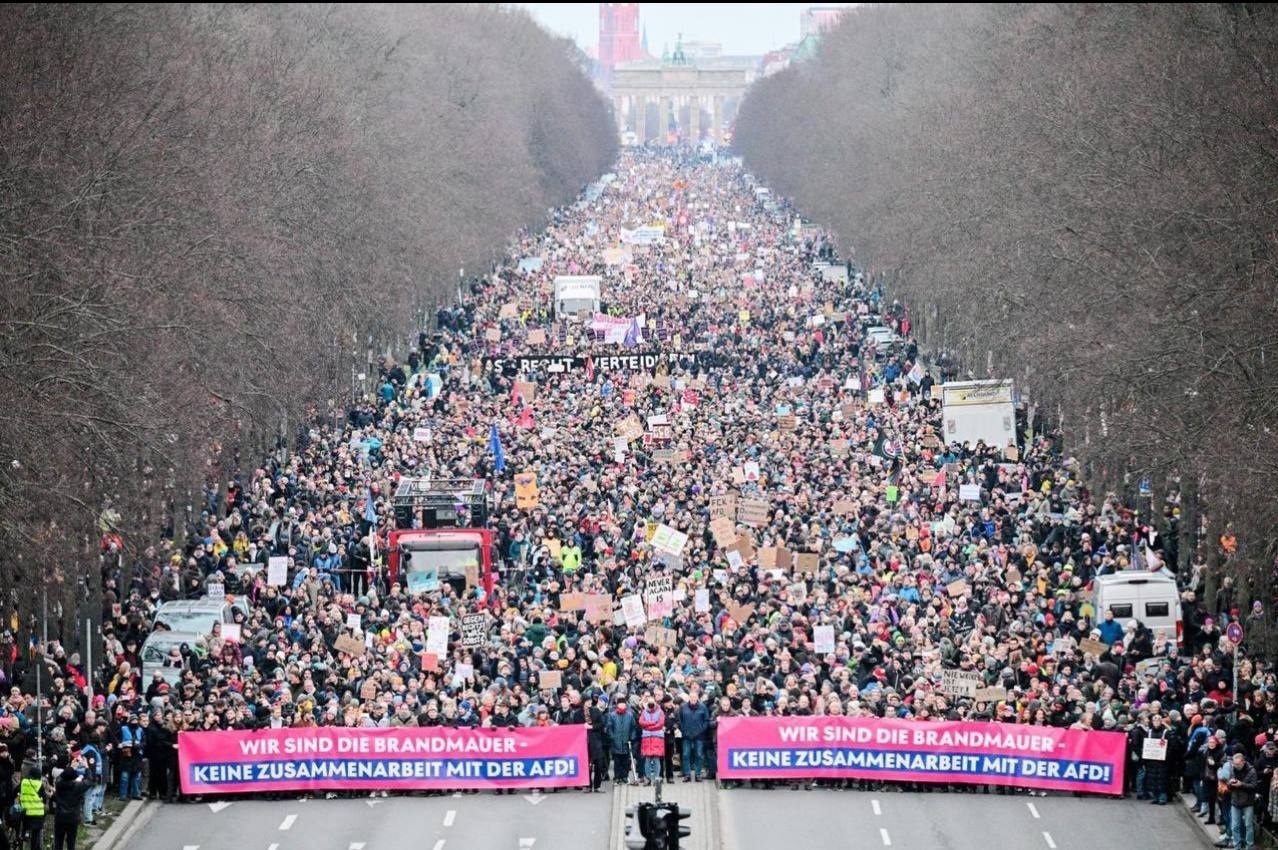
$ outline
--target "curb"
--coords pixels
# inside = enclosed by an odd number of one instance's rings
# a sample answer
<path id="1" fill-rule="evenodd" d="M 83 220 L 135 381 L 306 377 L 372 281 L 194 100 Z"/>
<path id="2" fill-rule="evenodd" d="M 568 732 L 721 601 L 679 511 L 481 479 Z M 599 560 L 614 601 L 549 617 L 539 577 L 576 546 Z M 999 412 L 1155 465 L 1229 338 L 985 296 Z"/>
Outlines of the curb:
<path id="1" fill-rule="evenodd" d="M 1196 797 L 1191 793 L 1182 793 L 1178 795 L 1182 804 L 1180 811 L 1183 817 L 1194 824 L 1196 828 L 1208 841 L 1213 843 L 1219 839 L 1220 835 L 1219 828 L 1213 830 L 1194 813 L 1194 807 L 1196 803 Z M 1256 829 L 1259 833 L 1259 824 Z"/>
<path id="2" fill-rule="evenodd" d="M 153 801 L 130 801 L 109 828 L 94 844 L 92 850 L 115 850 L 115 848 L 127 848 L 133 836 L 152 819 L 160 807 L 160 803 Z"/>

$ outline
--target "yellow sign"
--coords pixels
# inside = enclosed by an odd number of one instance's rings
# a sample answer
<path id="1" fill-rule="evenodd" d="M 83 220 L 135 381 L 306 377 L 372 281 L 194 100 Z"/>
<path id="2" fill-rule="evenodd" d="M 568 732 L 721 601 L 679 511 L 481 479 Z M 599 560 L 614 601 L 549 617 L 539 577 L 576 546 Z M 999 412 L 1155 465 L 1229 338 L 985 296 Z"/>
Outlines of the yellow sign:
<path id="1" fill-rule="evenodd" d="M 536 473 L 532 471 L 526 471 L 515 475 L 516 504 L 519 509 L 533 509 L 539 506 L 539 492 Z"/>

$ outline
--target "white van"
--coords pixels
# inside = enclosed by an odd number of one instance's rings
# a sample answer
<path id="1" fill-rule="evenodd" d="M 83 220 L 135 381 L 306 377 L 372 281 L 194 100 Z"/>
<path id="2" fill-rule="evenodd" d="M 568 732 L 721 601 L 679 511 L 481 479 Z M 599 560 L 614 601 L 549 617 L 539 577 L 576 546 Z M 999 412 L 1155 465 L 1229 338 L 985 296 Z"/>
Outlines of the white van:
<path id="1" fill-rule="evenodd" d="M 159 672 L 171 686 L 175 686 L 180 682 L 183 668 L 172 666 L 168 663 L 171 648 L 188 645 L 193 649 L 204 641 L 204 635 L 196 632 L 184 632 L 160 630 L 151 633 L 143 644 L 141 657 L 144 686 L 150 686 L 154 673 Z"/>
<path id="2" fill-rule="evenodd" d="M 1173 639 L 1180 645 L 1183 640 L 1183 623 L 1179 591 L 1174 577 L 1167 571 L 1151 572 L 1140 570 L 1127 570 L 1097 577 L 1094 581 L 1095 603 L 1098 621 L 1103 620 L 1105 610 L 1113 611 L 1115 621 L 1125 626 L 1129 620 L 1138 620 L 1154 633 L 1156 642 L 1160 644 Z"/>

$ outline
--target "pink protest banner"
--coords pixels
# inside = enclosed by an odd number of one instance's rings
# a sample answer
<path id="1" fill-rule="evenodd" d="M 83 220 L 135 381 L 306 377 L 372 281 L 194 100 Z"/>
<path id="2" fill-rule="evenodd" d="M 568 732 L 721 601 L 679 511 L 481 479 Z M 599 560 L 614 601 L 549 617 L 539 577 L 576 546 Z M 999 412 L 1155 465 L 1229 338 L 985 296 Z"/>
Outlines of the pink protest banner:
<path id="1" fill-rule="evenodd" d="M 211 794 L 262 791 L 541 788 L 582 786 L 590 780 L 585 725 L 511 729 L 458 729 L 431 727 L 371 728 L 327 727 L 247 731 L 183 732 L 179 735 L 179 764 L 183 794 Z"/>
<path id="2" fill-rule="evenodd" d="M 721 779 L 778 778 L 856 778 L 938 783 L 995 785 L 1121 795 L 1127 736 L 1121 733 L 1076 731 L 1050 727 L 977 722 L 934 722 L 831 716 L 772 718 L 720 718 L 718 729 L 718 768 Z"/>

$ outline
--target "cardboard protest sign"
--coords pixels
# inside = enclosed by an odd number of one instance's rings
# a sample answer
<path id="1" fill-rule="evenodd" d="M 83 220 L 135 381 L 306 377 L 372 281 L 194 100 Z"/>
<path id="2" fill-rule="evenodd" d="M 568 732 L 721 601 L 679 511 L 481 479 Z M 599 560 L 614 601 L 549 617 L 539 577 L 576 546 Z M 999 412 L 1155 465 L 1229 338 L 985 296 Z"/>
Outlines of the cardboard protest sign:
<path id="1" fill-rule="evenodd" d="M 465 614 L 461 619 L 462 646 L 467 649 L 481 646 L 487 641 L 487 615 L 482 613 Z"/>
<path id="2" fill-rule="evenodd" d="M 1007 693 L 1006 689 L 1000 686 L 987 687 L 979 688 L 975 691 L 974 699 L 979 702 L 995 702 L 1007 699 Z"/>
<path id="3" fill-rule="evenodd" d="M 431 439 L 431 432 L 429 428 L 423 427 L 418 427 L 413 430 L 412 437 L 414 442 L 423 443 L 429 443 Z"/>
<path id="4" fill-rule="evenodd" d="M 759 566 L 764 569 L 773 569 L 777 568 L 777 555 L 778 549 L 775 547 L 765 547 L 758 550 L 759 562 Z"/>
<path id="5" fill-rule="evenodd" d="M 376 699 L 378 690 L 376 681 L 370 679 L 363 682 L 360 688 L 360 699 L 363 701 L 371 701 Z"/>
<path id="6" fill-rule="evenodd" d="M 267 582 L 268 586 L 284 586 L 287 582 L 288 567 L 289 561 L 288 556 L 273 556 L 268 559 L 267 578 Z"/>
<path id="7" fill-rule="evenodd" d="M 754 557 L 755 551 L 752 538 L 746 533 L 738 536 L 735 542 L 729 548 L 738 552 L 744 560 L 748 560 Z"/>
<path id="8" fill-rule="evenodd" d="M 771 507 L 768 501 L 754 499 L 741 499 L 737 506 L 737 522 L 754 527 L 766 524 L 770 517 Z"/>
<path id="9" fill-rule="evenodd" d="M 1018 462 L 1020 458 L 1019 449 L 1013 445 L 1009 445 L 1004 450 L 1004 455 L 1005 459 L 1011 462 Z"/>
<path id="10" fill-rule="evenodd" d="M 345 620 L 346 627 L 358 632 L 362 632 L 362 627 L 361 616 L 357 613 L 347 613 Z"/>
<path id="11" fill-rule="evenodd" d="M 849 452 L 850 444 L 847 439 L 835 439 L 830 441 L 829 446 L 832 455 L 836 457 L 841 457 L 846 456 Z"/>
<path id="12" fill-rule="evenodd" d="M 942 673 L 942 692 L 949 695 L 959 697 L 974 697 L 978 688 L 981 687 L 981 675 L 975 671 L 967 671 L 956 669 L 944 669 Z"/>
<path id="13" fill-rule="evenodd" d="M 521 509 L 533 509 L 539 506 L 539 491 L 536 471 L 526 471 L 516 474 L 514 479 L 515 483 L 516 501 L 517 507 Z"/>
<path id="14" fill-rule="evenodd" d="M 207 585 L 206 592 L 207 596 L 212 599 L 225 599 L 225 584 L 221 582 L 211 582 Z"/>
<path id="15" fill-rule="evenodd" d="M 735 494 L 725 494 L 723 495 L 711 496 L 709 500 L 709 509 L 711 518 L 714 519 L 722 517 L 729 518 L 734 518 L 736 514 L 737 498 Z"/>
<path id="16" fill-rule="evenodd" d="M 518 313 L 517 305 L 513 302 L 506 302 L 500 309 L 498 314 L 500 319 L 513 319 L 517 317 Z"/>
<path id="17" fill-rule="evenodd" d="M 353 656 L 363 656 L 366 651 L 366 647 L 363 641 L 347 635 L 339 635 L 334 642 L 334 649 L 339 652 L 344 652 Z"/>
<path id="18" fill-rule="evenodd" d="M 700 588 L 695 591 L 694 598 L 694 611 L 698 613 L 710 612 L 710 605 L 709 590 L 705 588 Z"/>
<path id="19" fill-rule="evenodd" d="M 738 623 L 744 625 L 753 614 L 755 609 L 755 605 L 742 605 L 734 601 L 729 603 L 728 608 L 730 617 Z"/>
<path id="20" fill-rule="evenodd" d="M 529 330 L 527 334 L 527 343 L 530 345 L 540 345 L 545 344 L 547 338 L 545 330 L 541 328 L 535 328 Z"/>
<path id="21" fill-rule="evenodd" d="M 676 646 L 678 637 L 676 630 L 657 626 L 649 626 L 645 632 L 645 641 L 652 645 L 672 648 Z"/>
<path id="22" fill-rule="evenodd" d="M 819 654 L 830 654 L 835 652 L 835 638 L 833 625 L 817 625 L 814 630 L 815 651 Z"/>
<path id="23" fill-rule="evenodd" d="M 1157 761 L 1165 761 L 1167 757 L 1169 739 L 1165 738 L 1156 739 L 1152 738 L 1146 738 L 1143 742 L 1141 759 Z"/>
<path id="24" fill-rule="evenodd" d="M 725 549 L 736 541 L 737 537 L 735 525 L 732 520 L 725 517 L 718 517 L 711 522 L 709 526 L 717 545 Z"/>
<path id="25" fill-rule="evenodd" d="M 964 501 L 981 501 L 981 487 L 977 484 L 961 484 L 959 490 L 960 499 Z"/>
<path id="26" fill-rule="evenodd" d="M 880 405 L 885 403 L 885 392 L 883 388 L 874 388 L 869 391 L 867 400 L 869 404 L 876 405 Z"/>
<path id="27" fill-rule="evenodd" d="M 947 594 L 952 597 L 958 597 L 966 595 L 969 591 L 969 587 L 967 583 L 964 579 L 958 579 L 946 585 Z"/>
<path id="28" fill-rule="evenodd" d="M 558 670 L 541 670 L 538 675 L 540 689 L 547 690 L 557 690 L 562 688 L 562 672 Z"/>
<path id="29" fill-rule="evenodd" d="M 422 669 L 427 672 L 438 672 L 439 667 L 437 654 L 423 652 L 420 656 Z"/>
<path id="30" fill-rule="evenodd" d="M 584 610 L 586 606 L 586 595 L 582 593 L 566 593 L 560 595 L 560 602 L 559 609 L 562 611 L 569 611 Z"/>
<path id="31" fill-rule="evenodd" d="M 478 586 L 480 582 L 479 577 L 479 567 L 478 563 L 472 561 L 467 563 L 465 567 L 465 582 L 467 587 L 474 587 Z"/>
<path id="32" fill-rule="evenodd" d="M 485 339 L 489 342 L 499 342 L 501 339 L 501 332 L 499 328 L 490 328 L 485 331 Z"/>
<path id="33" fill-rule="evenodd" d="M 854 515 L 857 511 L 857 503 L 850 499 L 840 499 L 833 504 L 833 511 L 836 515 L 843 516 L 847 516 Z"/>
<path id="34" fill-rule="evenodd" d="M 777 418 L 778 427 L 783 431 L 793 431 L 797 429 L 797 418 L 792 414 L 787 414 Z"/>
<path id="35" fill-rule="evenodd" d="M 1090 638 L 1084 638 L 1078 641 L 1078 646 L 1081 651 L 1098 657 L 1110 650 L 1110 646 L 1101 641 Z"/>
<path id="36" fill-rule="evenodd" d="M 796 554 L 795 565 L 795 570 L 800 573 L 807 574 L 814 574 L 818 571 L 819 565 L 819 557 L 817 553 L 801 552 Z"/>
<path id="37" fill-rule="evenodd" d="M 224 640 L 236 643 L 240 643 L 242 639 L 242 626 L 239 624 L 223 624 L 221 632 Z"/>
<path id="38" fill-rule="evenodd" d="M 454 667 L 454 677 L 458 679 L 467 680 L 475 680 L 473 665 L 466 663 L 458 662 Z"/>
<path id="39" fill-rule="evenodd" d="M 535 401 L 537 385 L 533 382 L 525 381 L 516 381 L 514 384 L 514 393 L 522 398 L 525 404 L 531 404 Z"/>
<path id="40" fill-rule="evenodd" d="M 644 434 L 644 429 L 643 425 L 634 414 L 620 420 L 614 424 L 614 433 L 623 438 L 628 442 L 640 439 Z"/>

